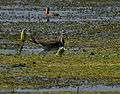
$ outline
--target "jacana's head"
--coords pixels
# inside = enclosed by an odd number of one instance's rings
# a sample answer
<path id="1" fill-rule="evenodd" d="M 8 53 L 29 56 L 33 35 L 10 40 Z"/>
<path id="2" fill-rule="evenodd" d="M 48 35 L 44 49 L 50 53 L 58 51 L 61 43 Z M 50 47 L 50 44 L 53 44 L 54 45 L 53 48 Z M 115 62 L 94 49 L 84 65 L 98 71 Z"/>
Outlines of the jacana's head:
<path id="1" fill-rule="evenodd" d="M 49 7 L 46 7 L 45 12 L 47 14 L 49 14 L 49 9 L 50 11 Z"/>

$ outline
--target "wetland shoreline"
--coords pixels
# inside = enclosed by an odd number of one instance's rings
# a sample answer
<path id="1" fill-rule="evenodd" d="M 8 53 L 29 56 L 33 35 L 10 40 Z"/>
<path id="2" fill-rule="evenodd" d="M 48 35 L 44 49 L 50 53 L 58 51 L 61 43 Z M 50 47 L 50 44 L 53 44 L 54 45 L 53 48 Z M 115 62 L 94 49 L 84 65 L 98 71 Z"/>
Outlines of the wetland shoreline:
<path id="1" fill-rule="evenodd" d="M 8 12 L 7 7 L 2 8 L 4 9 L 0 11 L 1 15 L 0 21 L 1 19 L 0 28 L 0 92 L 4 92 L 27 93 L 45 93 L 49 94 L 49 92 L 62 92 L 67 91 L 59 94 L 71 94 L 73 91 L 73 94 L 77 93 L 77 88 L 79 88 L 80 93 L 85 92 L 93 92 L 97 94 L 96 92 L 105 92 L 105 94 L 108 92 L 114 92 L 119 94 L 120 90 L 120 47 L 120 14 L 119 16 L 120 6 L 118 5 L 113 6 L 92 7 L 94 6 L 82 7 L 72 7 L 71 9 L 66 7 L 58 11 L 57 8 L 52 8 L 53 11 L 58 12 L 62 15 L 61 18 L 50 18 L 51 22 L 39 22 L 44 19 L 43 14 L 44 8 L 36 10 L 9 10 Z M 40 46 L 30 42 L 29 43 L 30 35 L 31 34 L 35 35 L 38 40 L 46 41 L 52 38 L 55 39 L 62 30 L 65 38 L 65 48 L 67 49 L 64 53 L 62 57 L 57 56 L 55 55 L 56 51 L 51 51 L 44 55 L 40 52 L 43 50 Z M 16 55 L 16 51 L 19 47 L 19 39 L 20 39 L 19 35 L 22 29 L 23 28 L 31 29 L 31 31 L 26 31 L 27 35 L 27 40 L 24 47 L 23 51 L 21 55 Z M 26 18 L 29 21 L 25 22 Z M 91 94 L 93 93 L 84 93 L 87 94 Z"/>

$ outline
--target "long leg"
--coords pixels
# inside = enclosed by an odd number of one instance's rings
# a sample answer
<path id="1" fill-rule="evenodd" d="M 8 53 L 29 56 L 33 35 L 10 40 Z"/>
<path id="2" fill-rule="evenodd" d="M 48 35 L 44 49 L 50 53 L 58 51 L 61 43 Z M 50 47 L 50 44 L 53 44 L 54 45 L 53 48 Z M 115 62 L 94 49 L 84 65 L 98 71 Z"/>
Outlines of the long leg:
<path id="1" fill-rule="evenodd" d="M 21 42 L 20 45 L 20 49 L 18 49 L 17 54 L 21 54 L 23 47 L 25 42 Z"/>

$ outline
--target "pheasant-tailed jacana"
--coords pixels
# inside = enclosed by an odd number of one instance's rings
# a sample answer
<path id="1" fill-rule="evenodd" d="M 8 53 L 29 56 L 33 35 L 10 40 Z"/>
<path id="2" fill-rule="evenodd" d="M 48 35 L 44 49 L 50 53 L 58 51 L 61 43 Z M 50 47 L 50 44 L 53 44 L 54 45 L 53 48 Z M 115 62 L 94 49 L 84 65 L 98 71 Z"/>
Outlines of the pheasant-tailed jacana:
<path id="1" fill-rule="evenodd" d="M 58 38 L 59 39 L 54 40 L 44 41 L 40 41 L 36 40 L 33 36 L 32 38 L 32 42 L 36 43 L 37 44 L 41 44 L 42 45 L 44 49 L 49 50 L 56 48 L 59 49 L 57 48 L 64 47 L 64 43 L 65 43 L 62 33 Z"/>
<path id="2" fill-rule="evenodd" d="M 51 10 L 49 9 L 51 8 L 47 7 L 46 6 L 45 13 L 47 20 L 48 23 L 50 17 L 54 17 L 61 16 L 57 13 L 53 12 L 48 12 Z"/>
<path id="3" fill-rule="evenodd" d="M 65 43 L 63 36 L 63 34 L 62 34 L 58 37 L 59 38 L 55 40 L 43 41 L 38 41 L 35 37 L 31 35 L 32 42 L 36 44 L 41 44 L 42 45 L 44 49 L 49 50 L 56 48 L 59 49 L 60 47 L 64 47 L 64 43 Z M 20 48 L 18 52 L 20 54 L 23 48 L 24 44 L 26 40 L 26 36 L 25 29 L 23 29 L 21 33 L 20 46 Z"/>
<path id="4" fill-rule="evenodd" d="M 45 11 L 45 15 L 49 17 L 59 16 L 59 14 L 54 12 L 50 12 L 49 13 L 50 9 L 49 7 L 46 7 Z"/>

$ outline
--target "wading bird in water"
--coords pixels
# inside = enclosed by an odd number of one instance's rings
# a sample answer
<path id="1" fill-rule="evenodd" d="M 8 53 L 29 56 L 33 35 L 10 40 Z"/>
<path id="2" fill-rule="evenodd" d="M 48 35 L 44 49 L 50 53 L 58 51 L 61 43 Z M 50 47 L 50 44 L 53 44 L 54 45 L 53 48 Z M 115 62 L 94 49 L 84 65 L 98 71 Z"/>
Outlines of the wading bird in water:
<path id="1" fill-rule="evenodd" d="M 65 40 L 64 42 L 63 34 L 59 34 L 61 35 L 55 40 L 43 41 L 37 40 L 32 34 L 31 37 L 31 42 L 33 42 L 33 43 L 42 45 L 42 48 L 49 51 L 50 50 L 54 49 L 58 49 L 58 50 L 56 54 L 57 55 L 62 55 L 62 54 L 64 51 L 64 46 Z M 24 44 L 26 40 L 26 36 L 25 29 L 23 29 L 21 33 L 20 46 L 20 48 L 18 52 L 20 55 L 23 48 Z"/>
<path id="2" fill-rule="evenodd" d="M 46 7 L 45 10 L 45 15 L 47 19 L 47 22 L 49 22 L 49 18 L 52 17 L 56 17 L 61 16 L 59 14 L 54 12 L 50 12 L 50 8 L 48 7 Z"/>
<path id="3" fill-rule="evenodd" d="M 32 37 L 32 42 L 36 44 L 41 44 L 44 49 L 49 50 L 56 48 L 59 49 L 60 47 L 64 47 L 64 43 L 65 43 L 63 36 L 63 34 L 62 34 L 55 40 L 44 41 L 40 41 L 36 39 L 34 38 L 36 37 Z"/>

